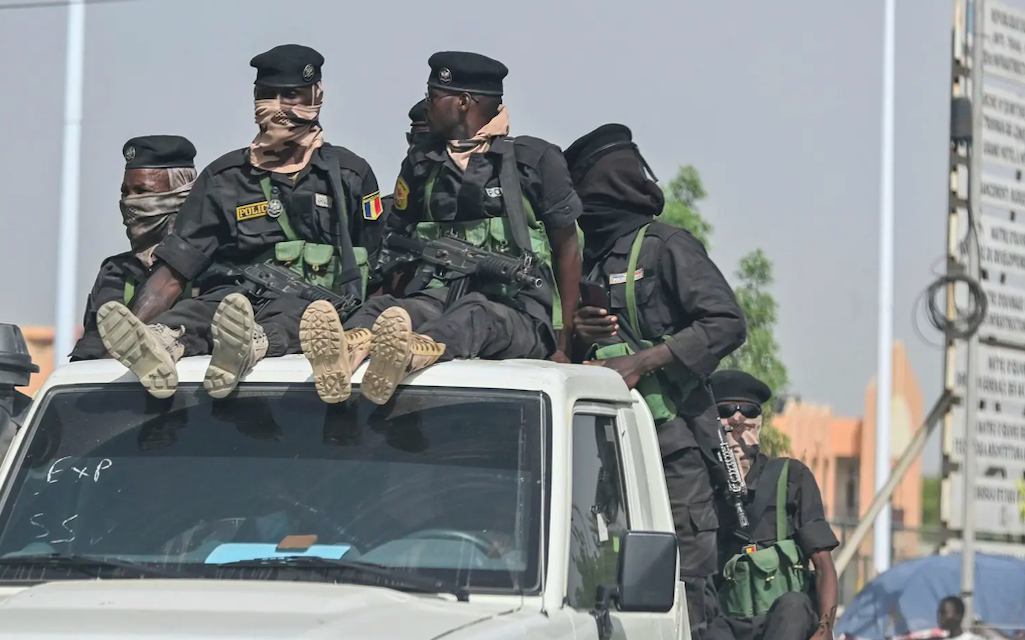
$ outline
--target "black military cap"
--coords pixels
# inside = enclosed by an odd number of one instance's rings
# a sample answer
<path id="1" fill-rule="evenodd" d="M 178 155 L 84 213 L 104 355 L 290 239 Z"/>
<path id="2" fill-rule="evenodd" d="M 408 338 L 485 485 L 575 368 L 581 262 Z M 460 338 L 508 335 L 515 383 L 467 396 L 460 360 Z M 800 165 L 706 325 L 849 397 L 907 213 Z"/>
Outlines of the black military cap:
<path id="1" fill-rule="evenodd" d="M 126 162 L 125 169 L 193 168 L 196 150 L 193 144 L 186 138 L 174 135 L 153 135 L 132 138 L 126 142 L 123 148 L 123 155 Z"/>
<path id="2" fill-rule="evenodd" d="M 468 52 L 437 52 L 430 57 L 428 63 L 431 68 L 431 73 L 428 80 L 428 86 L 450 91 L 499 96 L 503 95 L 503 79 L 508 75 L 508 68 L 500 62 L 480 54 Z"/>
<path id="3" fill-rule="evenodd" d="M 716 402 L 750 402 L 761 405 L 770 399 L 772 392 L 768 385 L 752 375 L 740 370 L 720 370 L 710 375 L 710 381 Z"/>
<path id="4" fill-rule="evenodd" d="M 411 126 L 426 125 L 428 109 L 426 100 L 424 99 L 413 106 L 408 112 L 408 116 L 410 120 Z"/>
<path id="5" fill-rule="evenodd" d="M 321 69 L 324 62 L 323 56 L 315 50 L 305 46 L 292 44 L 278 46 L 253 58 L 250 65 L 258 70 L 255 84 L 283 88 L 294 88 L 312 86 L 321 80 Z"/>
<path id="6" fill-rule="evenodd" d="M 605 124 L 575 141 L 564 151 L 564 156 L 571 172 L 576 173 L 586 165 L 592 165 L 601 157 L 614 151 L 626 148 L 637 149 L 632 140 L 632 131 L 623 124 Z M 586 173 L 586 171 L 579 171 L 579 173 Z"/>

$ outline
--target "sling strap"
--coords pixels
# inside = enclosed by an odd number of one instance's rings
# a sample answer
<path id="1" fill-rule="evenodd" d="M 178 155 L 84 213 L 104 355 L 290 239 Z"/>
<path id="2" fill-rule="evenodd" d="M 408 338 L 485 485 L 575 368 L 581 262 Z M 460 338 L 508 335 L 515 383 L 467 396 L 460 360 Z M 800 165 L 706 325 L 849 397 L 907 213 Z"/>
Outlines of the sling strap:
<path id="1" fill-rule="evenodd" d="M 642 245 L 649 225 L 644 225 L 637 233 L 631 247 L 626 277 L 626 301 L 631 327 L 635 332 L 639 331 L 639 327 L 638 312 L 636 302 L 636 271 Z"/>
<path id="2" fill-rule="evenodd" d="M 789 463 L 790 458 L 773 458 L 768 461 L 758 481 L 755 498 L 752 507 L 750 520 L 753 528 L 764 515 L 768 507 L 772 495 L 771 488 L 775 483 L 776 521 L 776 542 L 787 539 L 788 532 L 786 512 L 786 505 Z"/>
<path id="3" fill-rule="evenodd" d="M 534 256 L 533 248 L 529 236 L 529 223 L 523 203 L 524 199 L 518 173 L 513 141 L 509 138 L 503 138 L 495 141 L 491 147 L 501 154 L 501 165 L 499 175 L 499 183 L 502 190 L 502 196 L 514 241 L 523 256 Z"/>
<path id="4" fill-rule="evenodd" d="M 295 241 L 300 239 L 295 232 L 292 227 L 286 210 L 282 202 L 281 207 L 280 215 L 275 218 L 281 227 L 286 237 L 290 241 Z M 271 181 L 269 176 L 264 176 L 260 182 L 261 187 L 266 199 L 268 200 L 268 207 L 272 199 L 271 194 Z"/>

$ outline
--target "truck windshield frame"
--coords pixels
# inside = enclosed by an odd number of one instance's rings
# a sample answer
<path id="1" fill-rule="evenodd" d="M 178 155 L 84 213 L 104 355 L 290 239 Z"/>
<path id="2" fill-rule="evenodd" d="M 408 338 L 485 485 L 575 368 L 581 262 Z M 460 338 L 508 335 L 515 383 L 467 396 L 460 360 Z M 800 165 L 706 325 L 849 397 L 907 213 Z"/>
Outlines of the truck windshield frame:
<path id="1" fill-rule="evenodd" d="M 537 594 L 542 588 L 551 486 L 550 400 L 544 392 L 478 388 L 404 387 L 382 408 L 360 398 L 356 385 L 351 400 L 333 406 L 320 402 L 311 384 L 245 384 L 229 399 L 214 401 L 198 384 L 182 384 L 171 399 L 155 400 L 136 384 L 115 384 L 55 386 L 41 401 L 0 492 L 0 582 L 15 583 L 81 578 L 64 568 L 35 567 L 29 572 L 3 558 L 43 554 L 78 555 L 173 570 L 204 579 L 277 579 L 273 573 L 231 568 L 231 562 L 293 556 L 319 557 L 387 566 L 477 593 Z M 135 578 L 140 574 L 98 567 L 98 578 Z"/>

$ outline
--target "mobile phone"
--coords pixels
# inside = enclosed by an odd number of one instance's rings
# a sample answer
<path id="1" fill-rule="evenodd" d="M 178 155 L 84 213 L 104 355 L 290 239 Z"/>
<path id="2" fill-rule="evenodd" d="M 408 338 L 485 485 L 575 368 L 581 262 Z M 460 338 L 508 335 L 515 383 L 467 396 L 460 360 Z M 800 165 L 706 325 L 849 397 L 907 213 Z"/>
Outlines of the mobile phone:
<path id="1" fill-rule="evenodd" d="M 603 309 L 610 310 L 610 301 L 606 290 L 603 283 L 589 280 L 582 280 L 580 284 L 581 296 L 581 301 L 584 306 L 589 306 Z"/>

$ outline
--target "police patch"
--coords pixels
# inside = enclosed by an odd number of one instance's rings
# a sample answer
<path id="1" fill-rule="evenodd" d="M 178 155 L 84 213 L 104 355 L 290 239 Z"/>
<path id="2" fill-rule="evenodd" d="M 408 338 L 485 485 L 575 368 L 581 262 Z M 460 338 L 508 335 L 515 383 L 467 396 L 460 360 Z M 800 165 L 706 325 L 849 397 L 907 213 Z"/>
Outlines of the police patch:
<path id="1" fill-rule="evenodd" d="M 394 192 L 394 209 L 398 211 L 405 211 L 408 205 L 409 188 L 404 179 L 400 176 L 397 180 Z"/>
<path id="2" fill-rule="evenodd" d="M 268 215 L 268 201 L 264 201 L 236 207 L 236 220 L 240 222 Z"/>
<path id="3" fill-rule="evenodd" d="M 625 272 L 620 274 L 610 274 L 609 279 L 609 285 L 625 284 L 627 280 L 627 275 Z M 642 268 L 636 270 L 634 276 L 635 281 L 644 278 L 644 270 Z"/>
<path id="4" fill-rule="evenodd" d="M 315 196 L 315 205 L 318 207 L 327 208 L 331 207 L 332 200 L 330 196 L 324 194 L 317 193 Z"/>
<path id="5" fill-rule="evenodd" d="M 378 219 L 383 212 L 383 208 L 379 190 L 364 197 L 362 201 L 363 217 L 367 220 L 373 221 Z"/>
<path id="6" fill-rule="evenodd" d="M 496 198 L 501 197 L 502 193 L 501 187 L 491 187 L 489 188 L 485 188 L 485 191 L 488 196 L 492 198 Z"/>

